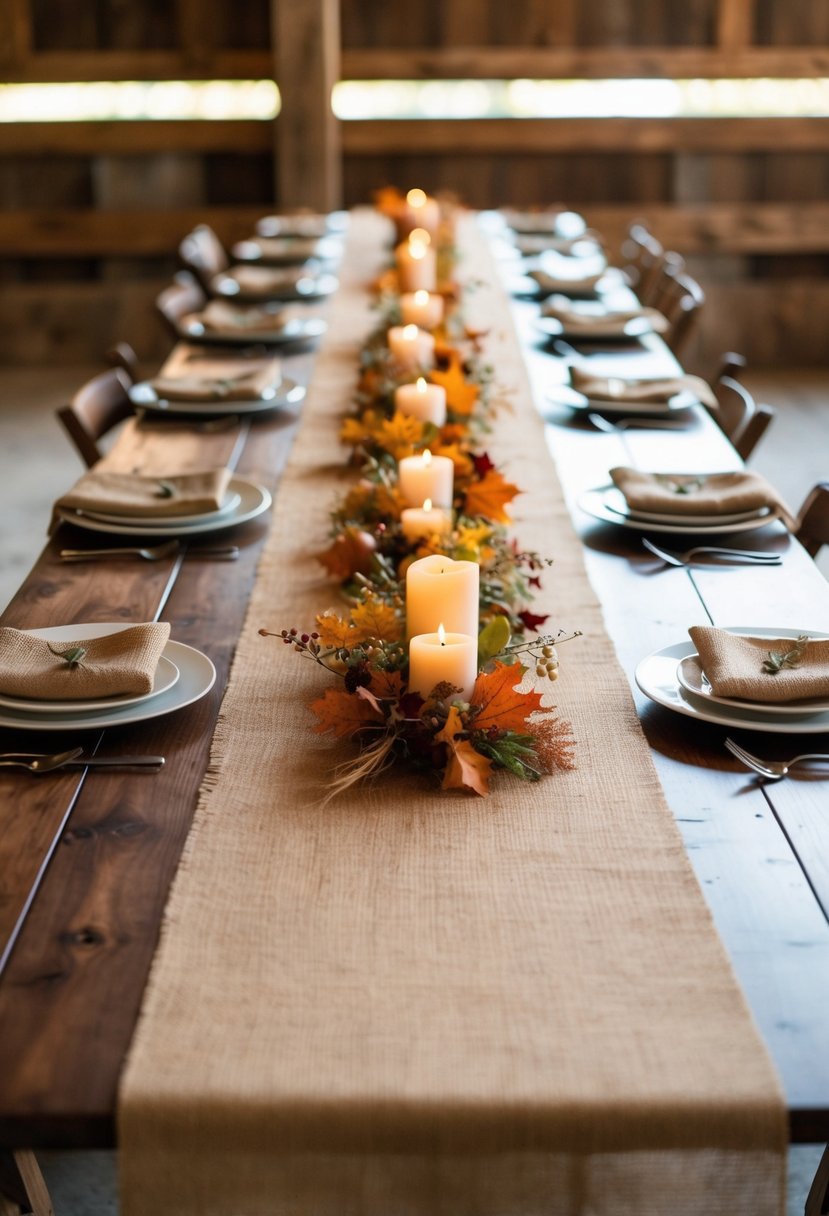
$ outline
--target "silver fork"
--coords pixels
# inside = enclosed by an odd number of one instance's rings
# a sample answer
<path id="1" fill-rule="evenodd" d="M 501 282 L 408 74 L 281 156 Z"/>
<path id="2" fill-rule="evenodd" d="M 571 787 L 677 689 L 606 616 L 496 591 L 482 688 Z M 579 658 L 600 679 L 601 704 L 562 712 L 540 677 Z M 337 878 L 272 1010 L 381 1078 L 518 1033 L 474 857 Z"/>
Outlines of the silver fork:
<path id="1" fill-rule="evenodd" d="M 678 553 L 661 548 L 643 536 L 642 545 L 667 564 L 676 567 L 685 567 L 689 565 L 722 565 L 726 564 L 745 565 L 776 566 L 781 564 L 780 554 L 772 554 L 714 546 L 696 546 L 682 553 Z M 699 554 L 707 554 L 713 558 L 713 562 L 709 561 L 698 562 L 693 559 Z"/>
<path id="2" fill-rule="evenodd" d="M 808 761 L 829 762 L 829 754 L 813 753 L 800 754 L 786 761 L 773 761 L 763 760 L 755 756 L 727 737 L 725 741 L 725 747 L 742 763 L 760 775 L 772 780 L 780 780 L 787 775 L 791 767 L 797 764 Z"/>
<path id="3" fill-rule="evenodd" d="M 165 757 L 147 755 L 99 757 L 82 757 L 82 746 L 67 751 L 50 755 L 15 753 L 0 756 L 0 767 L 8 767 L 21 768 L 36 774 L 48 773 L 65 767 L 74 769 L 87 767 L 108 768 L 145 768 L 156 771 L 165 765 Z"/>
<path id="4" fill-rule="evenodd" d="M 651 430 L 681 430 L 688 429 L 683 421 L 676 419 L 655 419 L 632 417 L 625 417 L 612 421 L 595 412 L 591 412 L 586 415 L 588 419 L 596 429 L 609 433 L 617 433 L 633 428 Z"/>

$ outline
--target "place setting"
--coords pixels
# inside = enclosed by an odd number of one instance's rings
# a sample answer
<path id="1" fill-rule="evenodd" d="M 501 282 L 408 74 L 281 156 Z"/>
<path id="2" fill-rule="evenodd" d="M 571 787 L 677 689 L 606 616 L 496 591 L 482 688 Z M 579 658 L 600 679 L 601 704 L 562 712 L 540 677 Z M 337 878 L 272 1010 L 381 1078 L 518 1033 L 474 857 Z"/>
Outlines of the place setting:
<path id="1" fill-rule="evenodd" d="M 536 327 L 548 338 L 564 338 L 584 341 L 625 342 L 653 334 L 664 334 L 670 327 L 666 317 L 656 309 L 634 304 L 627 307 L 615 307 L 605 300 L 574 300 L 559 292 L 554 292 L 542 305 L 541 313 L 536 322 Z"/>
<path id="2" fill-rule="evenodd" d="M 224 358 L 219 354 L 203 353 L 178 345 L 153 379 L 134 384 L 128 392 L 135 408 L 155 416 L 178 417 L 197 416 L 209 418 L 231 414 L 235 416 L 263 414 L 282 408 L 297 407 L 305 397 L 305 387 L 282 375 L 280 360 L 272 356 L 246 359 L 243 363 L 239 358 Z"/>
<path id="3" fill-rule="evenodd" d="M 610 483 L 584 492 L 579 499 L 579 506 L 587 514 L 603 522 L 641 532 L 680 533 L 692 536 L 710 536 L 759 530 L 779 521 L 791 530 L 796 526 L 789 508 L 774 488 L 760 475 L 746 470 L 718 473 L 676 473 L 646 472 L 627 466 L 617 466 L 610 470 Z"/>
<path id="4" fill-rule="evenodd" d="M 741 626 L 722 628 L 707 625 L 690 627 L 688 638 L 655 651 L 640 662 L 635 671 L 636 682 L 641 691 L 654 702 L 689 717 L 716 724 L 772 733 L 800 734 L 829 732 L 829 634 L 811 630 Z"/>
<path id="5" fill-rule="evenodd" d="M 308 262 L 313 259 L 322 262 L 335 262 L 341 257 L 343 248 L 340 236 L 332 234 L 310 237 L 291 234 L 282 234 L 271 236 L 259 235 L 237 242 L 231 249 L 233 259 L 238 262 L 266 265 L 296 265 Z"/>
<path id="6" fill-rule="evenodd" d="M 298 315 L 295 311 L 268 305 L 259 306 L 235 304 L 225 300 L 213 299 L 202 310 L 184 315 L 178 323 L 178 333 L 183 340 L 197 343 L 241 347 L 282 345 L 299 343 L 317 339 L 326 331 L 326 323 L 321 317 Z"/>
<path id="7" fill-rule="evenodd" d="M 256 236 L 269 238 L 280 237 L 316 240 L 332 234 L 345 234 L 349 220 L 348 211 L 315 212 L 302 210 L 294 213 L 272 214 L 260 218 L 255 225 Z"/>
<path id="8" fill-rule="evenodd" d="M 272 499 L 266 488 L 225 468 L 173 474 L 151 475 L 89 470 L 54 505 L 51 531 L 61 521 L 90 531 L 136 537 L 182 538 L 229 529 L 256 518 L 270 507 Z"/>
<path id="9" fill-rule="evenodd" d="M 63 732 L 136 723 L 167 714 L 200 700 L 212 687 L 217 675 L 212 661 L 199 650 L 171 638 L 168 623 L 83 622 L 36 629 L 0 628 L 0 726 L 14 729 Z M 78 753 L 51 767 L 85 763 Z M 126 767 L 144 763 L 139 757 L 120 757 Z M 35 759 L 22 753 L 6 753 L 1 759 Z M 164 763 L 162 757 L 151 757 L 156 762 Z M 38 766 L 23 765 L 37 772 Z"/>
<path id="10" fill-rule="evenodd" d="M 338 283 L 336 276 L 324 270 L 319 262 L 311 260 L 300 267 L 276 267 L 254 264 L 238 264 L 215 276 L 211 281 L 211 291 L 219 297 L 246 303 L 260 303 L 271 301 L 315 300 L 329 296 L 336 290 Z"/>

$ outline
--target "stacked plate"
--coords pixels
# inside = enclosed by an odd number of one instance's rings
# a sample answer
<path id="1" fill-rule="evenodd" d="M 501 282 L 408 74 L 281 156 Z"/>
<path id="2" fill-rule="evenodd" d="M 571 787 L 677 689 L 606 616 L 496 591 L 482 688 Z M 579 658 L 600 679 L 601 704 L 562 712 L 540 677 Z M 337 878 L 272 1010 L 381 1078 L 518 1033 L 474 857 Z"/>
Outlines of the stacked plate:
<path id="1" fill-rule="evenodd" d="M 201 652 L 185 644 L 168 640 L 158 665 L 152 690 L 144 695 L 67 701 L 43 701 L 0 695 L 0 726 L 19 729 L 67 731 L 121 725 L 138 722 L 166 714 L 197 701 L 209 691 L 215 681 L 216 671 L 210 659 Z M 24 631 L 35 637 L 57 644 L 83 637 L 88 638 L 108 636 L 131 627 L 129 623 L 96 623 L 83 623 Z"/>
<path id="2" fill-rule="evenodd" d="M 814 698 L 800 701 L 770 703 L 741 700 L 716 696 L 711 690 L 692 641 L 688 638 L 653 653 L 639 663 L 635 673 L 636 683 L 643 693 L 653 701 L 686 716 L 721 725 L 767 732 L 800 734 L 829 732 L 829 699 Z M 828 639 L 829 634 L 802 630 L 733 626 L 729 632 L 755 637 L 775 639 L 788 638 L 795 639 L 806 631 L 812 639 Z"/>
<path id="3" fill-rule="evenodd" d="M 61 519 L 76 526 L 93 531 L 128 536 L 185 537 L 214 532 L 242 524 L 260 515 L 271 506 L 272 497 L 267 489 L 243 477 L 233 476 L 230 481 L 221 507 L 214 511 L 198 514 L 155 516 L 118 515 L 82 509 L 60 508 L 58 512 Z"/>
<path id="4" fill-rule="evenodd" d="M 212 280 L 211 289 L 221 297 L 247 303 L 254 303 L 270 300 L 290 301 L 319 299 L 330 295 L 337 289 L 338 281 L 334 275 L 320 272 L 316 265 L 309 265 L 307 272 L 299 275 L 289 271 L 281 272 L 277 269 L 263 281 L 261 288 L 252 282 L 247 282 L 242 274 L 237 276 L 232 270 L 217 276 Z"/>
<path id="5" fill-rule="evenodd" d="M 290 378 L 283 378 L 278 384 L 266 390 L 260 396 L 245 400 L 230 399 L 210 395 L 209 384 L 205 388 L 204 400 L 171 400 L 159 395 L 150 382 L 141 382 L 132 386 L 128 394 L 135 408 L 154 414 L 207 417 L 233 415 L 246 415 L 266 413 L 282 408 L 295 407 L 304 399 L 306 388 Z"/>
<path id="6" fill-rule="evenodd" d="M 680 533 L 697 536 L 716 535 L 720 533 L 750 531 L 765 527 L 779 518 L 779 512 L 768 507 L 762 507 L 747 511 L 725 514 L 710 515 L 648 512 L 631 510 L 621 492 L 615 485 L 611 484 L 584 492 L 579 499 L 580 508 L 595 519 L 643 532 Z"/>
<path id="7" fill-rule="evenodd" d="M 695 393 L 686 389 L 676 393 L 665 401 L 639 401 L 614 397 L 588 396 L 568 384 L 554 385 L 546 391 L 546 396 L 552 404 L 579 412 L 589 412 L 594 411 L 609 415 L 653 417 L 667 417 L 678 411 L 686 410 L 701 404 Z"/>
<path id="8" fill-rule="evenodd" d="M 326 322 L 320 317 L 289 317 L 276 326 L 268 325 L 258 328 L 254 317 L 250 324 L 221 328 L 206 326 L 197 314 L 191 314 L 182 318 L 178 325 L 179 336 L 182 340 L 212 345 L 245 347 L 254 346 L 276 346 L 310 341 L 319 338 L 326 330 Z"/>

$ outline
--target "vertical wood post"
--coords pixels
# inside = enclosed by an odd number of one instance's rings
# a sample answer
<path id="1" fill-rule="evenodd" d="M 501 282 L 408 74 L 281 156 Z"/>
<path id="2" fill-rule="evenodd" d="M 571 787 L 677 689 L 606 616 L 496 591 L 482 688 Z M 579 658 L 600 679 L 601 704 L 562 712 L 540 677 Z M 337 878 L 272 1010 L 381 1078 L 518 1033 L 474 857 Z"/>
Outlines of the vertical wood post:
<path id="1" fill-rule="evenodd" d="M 0 63 L 6 71 L 15 68 L 22 68 L 30 57 L 32 46 L 31 12 L 28 0 L 3 0 L 0 4 Z"/>
<path id="2" fill-rule="evenodd" d="M 281 93 L 281 112 L 275 124 L 276 152 L 276 197 L 278 205 L 285 208 L 307 206 L 324 212 L 342 206 L 342 172 L 339 124 L 331 108 L 331 92 L 340 75 L 340 37 L 339 0 L 271 0 L 276 80 Z"/>
<path id="3" fill-rule="evenodd" d="M 716 40 L 720 49 L 730 51 L 746 49 L 752 42 L 754 18 L 755 0 L 720 0 L 717 15 Z"/>

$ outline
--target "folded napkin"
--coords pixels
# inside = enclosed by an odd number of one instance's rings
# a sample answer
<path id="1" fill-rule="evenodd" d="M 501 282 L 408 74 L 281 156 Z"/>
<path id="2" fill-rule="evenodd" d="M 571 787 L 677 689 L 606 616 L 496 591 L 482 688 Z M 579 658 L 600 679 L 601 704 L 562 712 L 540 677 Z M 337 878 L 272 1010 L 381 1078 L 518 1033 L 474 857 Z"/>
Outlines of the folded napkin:
<path id="1" fill-rule="evenodd" d="M 530 257 L 550 251 L 569 256 L 594 256 L 602 253 L 602 247 L 600 242 L 592 232 L 587 232 L 575 237 L 566 237 L 553 234 L 531 234 L 517 235 L 512 242 L 522 255 Z"/>
<path id="2" fill-rule="evenodd" d="M 319 249 L 319 242 L 317 238 L 311 238 L 291 236 L 279 236 L 275 237 L 258 237 L 250 242 L 258 251 L 263 260 L 274 259 L 279 261 L 288 260 L 303 260 L 316 255 Z"/>
<path id="3" fill-rule="evenodd" d="M 669 327 L 669 321 L 656 309 L 637 306 L 629 309 L 591 309 L 574 307 L 559 296 L 547 301 L 542 308 L 542 315 L 559 320 L 568 333 L 623 335 L 628 322 L 642 318 L 648 322 L 652 331 L 656 333 L 664 333 Z"/>
<path id="4" fill-rule="evenodd" d="M 158 662 L 170 635 L 170 624 L 147 622 L 104 637 L 52 643 L 12 628 L 0 628 L 0 691 L 6 695 L 41 700 L 72 701 L 111 696 L 141 695 L 151 692 Z M 70 662 L 73 649 L 78 656 L 78 662 Z"/>
<path id="5" fill-rule="evenodd" d="M 282 381 L 279 359 L 271 359 L 245 368 L 240 372 L 240 361 L 217 361 L 216 365 L 205 363 L 199 365 L 199 375 L 189 371 L 181 375 L 160 375 L 150 382 L 158 397 L 164 400 L 186 402 L 211 401 L 244 401 L 260 399 Z"/>
<path id="6" fill-rule="evenodd" d="M 675 395 L 681 392 L 691 392 L 696 399 L 712 409 L 718 409 L 716 397 L 707 382 L 700 377 L 684 374 L 669 378 L 657 378 L 645 379 L 614 377 L 600 377 L 571 363 L 570 368 L 570 382 L 572 387 L 590 398 L 613 399 L 623 403 L 666 403 Z"/>
<path id="7" fill-rule="evenodd" d="M 768 507 L 777 512 L 792 531 L 797 525 L 786 504 L 774 488 L 759 474 L 742 470 L 725 473 L 698 474 L 688 473 L 647 473 L 628 467 L 621 466 L 610 469 L 610 476 L 632 510 L 649 513 L 671 514 L 692 519 L 694 515 L 728 515 Z"/>
<path id="8" fill-rule="evenodd" d="M 233 267 L 229 274 L 244 292 L 265 294 L 270 291 L 281 290 L 287 287 L 294 287 L 299 279 L 308 276 L 308 270 L 301 268 L 289 268 L 279 269 L 255 265 L 240 265 Z"/>
<path id="9" fill-rule="evenodd" d="M 207 330 L 218 332 L 230 330 L 279 331 L 284 327 L 285 319 L 281 312 L 274 312 L 254 306 L 238 306 L 219 300 L 212 300 L 202 312 L 191 314 L 191 318 L 200 321 Z"/>
<path id="10" fill-rule="evenodd" d="M 697 649 L 703 670 L 715 695 L 763 703 L 786 702 L 829 695 L 829 640 L 808 640 L 801 648 L 793 638 L 762 638 L 736 635 L 711 626 L 696 626 L 689 629 L 689 634 Z M 788 653 L 791 657 L 787 662 L 779 663 Z M 777 667 L 776 671 L 769 671 L 766 666 Z"/>
<path id="11" fill-rule="evenodd" d="M 526 274 L 536 282 L 541 291 L 548 294 L 557 293 L 585 293 L 594 291 L 605 270 L 583 275 L 557 275 L 540 268 L 532 268 Z"/>
<path id="12" fill-rule="evenodd" d="M 124 516 L 126 522 L 131 516 L 164 518 L 168 516 L 195 515 L 218 510 L 222 505 L 231 475 L 230 469 L 220 468 L 174 475 L 153 476 L 92 470 L 84 474 L 69 491 L 56 501 L 55 508 L 86 510 Z"/>

